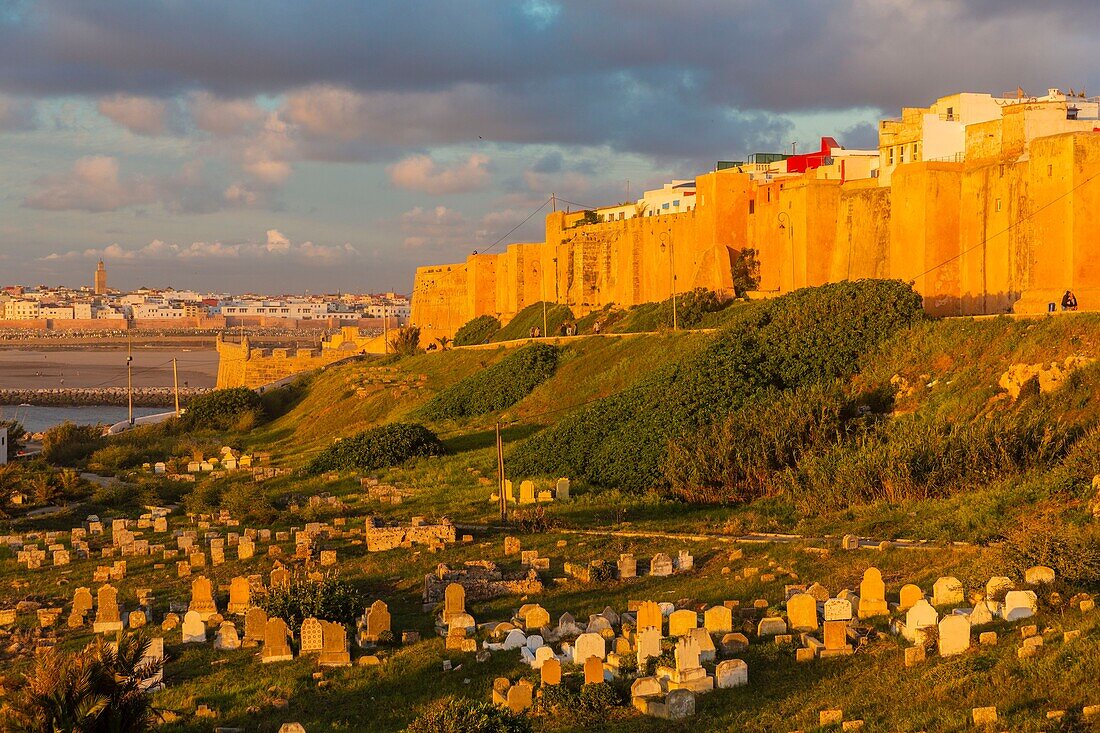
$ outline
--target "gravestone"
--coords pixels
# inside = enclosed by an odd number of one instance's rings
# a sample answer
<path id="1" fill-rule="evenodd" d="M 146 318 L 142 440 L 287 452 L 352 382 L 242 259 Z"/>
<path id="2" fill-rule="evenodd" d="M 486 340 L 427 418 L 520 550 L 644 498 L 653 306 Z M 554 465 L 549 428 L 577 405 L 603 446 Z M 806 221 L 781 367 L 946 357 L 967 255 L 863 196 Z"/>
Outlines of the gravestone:
<path id="1" fill-rule="evenodd" d="M 899 611 L 908 611 L 917 602 L 924 599 L 923 591 L 917 586 L 913 584 L 906 584 L 901 589 L 899 595 Z"/>
<path id="2" fill-rule="evenodd" d="M 458 616 L 465 615 L 465 591 L 464 587 L 457 583 L 450 583 L 445 590 L 445 595 L 443 617 L 444 624 L 450 625 L 452 618 Z"/>
<path id="3" fill-rule="evenodd" d="M 525 480 L 520 482 L 520 489 L 519 504 L 523 505 L 535 503 L 535 489 L 534 482 L 530 480 Z"/>
<path id="4" fill-rule="evenodd" d="M 347 639 L 347 632 L 343 624 L 326 621 L 322 621 L 323 640 L 321 653 L 318 662 L 321 666 L 350 666 L 351 662 Z"/>
<path id="5" fill-rule="evenodd" d="M 141 610 L 135 610 L 128 613 L 127 621 L 129 628 L 134 629 L 140 628 L 146 625 L 147 621 L 145 613 Z"/>
<path id="6" fill-rule="evenodd" d="M 288 570 L 284 567 L 280 566 L 276 566 L 270 573 L 270 586 L 273 588 L 288 586 L 290 581 L 290 575 Z"/>
<path id="7" fill-rule="evenodd" d="M 556 483 L 555 494 L 555 499 L 560 501 L 563 500 L 568 500 L 570 497 L 570 479 L 566 478 L 559 478 Z"/>
<path id="8" fill-rule="evenodd" d="M 980 600 L 974 607 L 969 615 L 969 620 L 972 627 L 977 627 L 988 624 L 993 622 L 999 613 L 999 605 L 992 601 Z"/>
<path id="9" fill-rule="evenodd" d="M 145 680 L 140 684 L 140 688 L 145 691 L 160 689 L 163 685 L 163 663 L 165 659 L 164 646 L 164 641 L 163 637 L 154 637 L 149 639 L 149 644 L 140 661 L 141 665 L 159 661 L 162 665 L 155 675 Z"/>
<path id="10" fill-rule="evenodd" d="M 848 599 L 842 598 L 835 598 L 827 600 L 824 604 L 824 621 L 850 621 L 853 617 L 853 609 L 852 604 Z"/>
<path id="11" fill-rule="evenodd" d="M 958 655 L 967 651 L 970 646 L 970 638 L 971 626 L 969 621 L 964 615 L 951 614 L 939 622 L 939 629 L 938 648 L 940 656 L 945 657 Z"/>
<path id="12" fill-rule="evenodd" d="M 97 594 L 97 614 L 93 626 L 94 633 L 107 633 L 119 631 L 123 629 L 117 598 L 117 590 L 109 584 L 101 587 Z"/>
<path id="13" fill-rule="evenodd" d="M 527 680 L 521 680 L 508 689 L 507 698 L 507 704 L 510 710 L 515 713 L 519 713 L 530 708 L 532 704 L 532 686 Z"/>
<path id="14" fill-rule="evenodd" d="M 852 647 L 847 638 L 848 620 L 829 620 L 824 622 L 822 627 L 824 648 L 822 652 L 823 656 L 832 656 L 852 653 Z"/>
<path id="15" fill-rule="evenodd" d="M 253 558 L 255 551 L 255 545 L 252 539 L 245 537 L 241 537 L 237 545 L 238 560 L 247 560 Z"/>
<path id="16" fill-rule="evenodd" d="M 748 684 L 748 669 L 747 665 L 743 660 L 737 659 L 731 659 L 720 662 L 715 669 L 715 682 L 717 687 L 721 689 L 727 689 L 735 687 L 743 686 Z"/>
<path id="17" fill-rule="evenodd" d="M 1055 572 L 1052 568 L 1045 566 L 1034 566 L 1025 570 L 1025 582 L 1030 585 L 1046 584 L 1053 583 L 1056 576 Z"/>
<path id="18" fill-rule="evenodd" d="M 994 576 L 986 583 L 986 599 L 991 600 L 1000 601 L 1007 593 L 1015 588 L 1015 584 L 1010 578 L 1002 576 Z"/>
<path id="19" fill-rule="evenodd" d="M 388 606 L 380 599 L 373 603 L 366 613 L 366 628 L 360 640 L 372 643 L 378 642 L 383 632 L 391 632 L 391 616 L 388 610 Z"/>
<path id="20" fill-rule="evenodd" d="M 213 598 L 211 581 L 204 576 L 198 576 L 192 583 L 192 594 L 191 601 L 188 607 L 189 611 L 194 611 L 198 613 L 200 617 L 204 622 L 217 612 L 217 609 Z"/>
<path id="21" fill-rule="evenodd" d="M 654 627 L 660 632 L 663 628 L 663 616 L 659 605 L 653 601 L 643 601 L 639 606 L 636 613 L 637 625 L 638 630 L 650 627 Z"/>
<path id="22" fill-rule="evenodd" d="M 606 658 L 606 646 L 604 638 L 598 634 L 585 632 L 578 637 L 574 643 L 573 650 L 573 660 L 575 664 L 582 664 L 590 657 L 597 657 L 602 660 Z"/>
<path id="23" fill-rule="evenodd" d="M 549 626 L 550 622 L 550 615 L 545 609 L 536 604 L 532 608 L 528 609 L 526 613 L 523 617 L 525 629 L 528 631 L 535 631 Z"/>
<path id="24" fill-rule="evenodd" d="M 692 629 L 697 627 L 698 623 L 698 614 L 692 610 L 683 609 L 673 612 L 669 617 L 669 636 L 676 637 L 685 635 Z"/>
<path id="25" fill-rule="evenodd" d="M 957 605 L 964 602 L 964 589 L 962 584 L 957 578 L 950 576 L 938 578 L 933 587 L 932 605 L 938 607 L 949 605 Z"/>
<path id="26" fill-rule="evenodd" d="M 585 660 L 584 667 L 584 684 L 602 684 L 604 681 L 604 667 L 602 658 L 591 656 Z"/>
<path id="27" fill-rule="evenodd" d="M 911 642 L 923 644 L 925 638 L 923 630 L 939 625 L 939 615 L 935 608 L 925 600 L 922 599 L 914 604 L 906 613 L 905 623 L 902 629 L 902 635 Z"/>
<path id="28" fill-rule="evenodd" d="M 710 633 L 705 628 L 697 627 L 688 632 L 687 636 L 696 644 L 700 651 L 700 659 L 704 662 L 710 662 L 714 661 L 717 651 Z"/>
<path id="29" fill-rule="evenodd" d="M 759 621 L 757 628 L 757 636 L 761 637 L 774 636 L 784 634 L 788 632 L 786 621 L 780 617 L 765 617 Z"/>
<path id="30" fill-rule="evenodd" d="M 553 657 L 543 661 L 540 670 L 540 676 L 541 684 L 546 685 L 558 685 L 561 681 L 561 664 L 559 660 Z"/>
<path id="31" fill-rule="evenodd" d="M 882 580 L 881 573 L 877 568 L 870 567 L 865 570 L 860 587 L 858 613 L 859 619 L 866 619 L 889 614 L 888 607 L 885 598 L 885 585 Z"/>
<path id="32" fill-rule="evenodd" d="M 184 617 L 182 625 L 182 643 L 206 643 L 206 626 L 200 614 L 196 611 L 188 611 Z"/>
<path id="33" fill-rule="evenodd" d="M 234 623 L 226 621 L 219 625 L 214 642 L 214 648 L 218 650 L 234 650 L 240 648 L 241 641 Z"/>
<path id="34" fill-rule="evenodd" d="M 669 691 L 664 704 L 665 717 L 670 720 L 684 720 L 694 715 L 696 702 L 694 692 L 689 689 L 677 689 Z"/>
<path id="35" fill-rule="evenodd" d="M 664 553 L 658 553 L 651 559 L 649 574 L 656 577 L 666 577 L 673 574 L 673 563 L 671 557 Z"/>
<path id="36" fill-rule="evenodd" d="M 263 663 L 283 661 L 293 660 L 293 654 L 288 642 L 288 629 L 285 622 L 279 618 L 271 618 L 266 622 L 261 659 Z"/>
<path id="37" fill-rule="evenodd" d="M 504 540 L 504 552 L 505 556 L 520 554 L 522 550 L 522 547 L 519 539 L 513 536 L 506 536 Z"/>
<path id="38" fill-rule="evenodd" d="M 636 651 L 639 669 L 644 669 L 646 660 L 650 658 L 655 658 L 661 655 L 661 644 L 662 636 L 658 627 L 646 627 L 636 634 Z"/>
<path id="39" fill-rule="evenodd" d="M 264 638 L 265 630 L 267 622 L 267 614 L 262 608 L 254 607 L 248 610 L 245 615 L 245 642 L 262 642 Z"/>
<path id="40" fill-rule="evenodd" d="M 320 621 L 315 618 L 311 617 L 303 620 L 300 631 L 300 654 L 319 652 L 323 649 L 323 628 Z"/>
<path id="41" fill-rule="evenodd" d="M 796 631 L 814 631 L 818 629 L 817 602 L 811 595 L 800 593 L 792 596 L 787 602 L 787 613 L 790 629 Z"/>
<path id="42" fill-rule="evenodd" d="M 637 562 L 635 556 L 629 553 L 620 554 L 617 565 L 618 573 L 620 579 L 627 579 L 637 577 Z"/>
<path id="43" fill-rule="evenodd" d="M 93 597 L 88 587 L 79 587 L 74 591 L 72 613 L 79 616 L 84 617 L 93 609 Z"/>
<path id="44" fill-rule="evenodd" d="M 246 613 L 251 606 L 251 594 L 250 585 L 247 577 L 241 576 L 236 576 L 231 580 L 229 600 L 227 611 L 230 614 L 240 615 Z"/>
<path id="45" fill-rule="evenodd" d="M 710 634 L 723 634 L 732 631 L 732 610 L 723 605 L 709 607 L 704 613 L 704 626 Z"/>
<path id="46" fill-rule="evenodd" d="M 1007 621 L 1013 621 L 1033 616 L 1037 610 L 1037 597 L 1034 591 L 1028 591 L 1011 590 L 1004 595 L 1004 604 L 1001 612 L 1003 618 Z"/>

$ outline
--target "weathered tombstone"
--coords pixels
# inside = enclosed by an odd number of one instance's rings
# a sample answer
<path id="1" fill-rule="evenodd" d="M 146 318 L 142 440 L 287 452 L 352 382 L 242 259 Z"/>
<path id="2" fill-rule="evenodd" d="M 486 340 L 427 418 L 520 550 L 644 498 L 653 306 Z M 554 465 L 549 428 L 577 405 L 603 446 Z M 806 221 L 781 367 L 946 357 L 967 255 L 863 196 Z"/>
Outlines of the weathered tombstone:
<path id="1" fill-rule="evenodd" d="M 908 610 L 919 601 L 924 599 L 923 591 L 917 586 L 913 584 L 906 584 L 901 589 L 899 595 L 899 610 L 903 612 Z"/>
<path id="2" fill-rule="evenodd" d="M 787 602 L 787 614 L 790 629 L 796 631 L 814 631 L 818 629 L 817 602 L 811 595 L 800 593 L 792 596 Z"/>
<path id="3" fill-rule="evenodd" d="M 288 570 L 280 565 L 273 568 L 270 574 L 270 586 L 273 588 L 288 586 L 290 581 L 290 575 Z"/>
<path id="4" fill-rule="evenodd" d="M 644 669 L 646 660 L 661 656 L 661 644 L 662 636 L 659 628 L 653 627 L 647 627 L 636 633 L 636 651 L 639 669 Z"/>
<path id="5" fill-rule="evenodd" d="M 745 634 L 738 632 L 733 632 L 724 635 L 721 641 L 721 647 L 724 654 L 736 654 L 749 648 L 749 643 L 748 638 Z"/>
<path id="6" fill-rule="evenodd" d="M 445 590 L 445 595 L 443 617 L 444 623 L 449 625 L 453 616 L 465 615 L 465 589 L 459 583 L 450 583 Z"/>
<path id="7" fill-rule="evenodd" d="M 1033 616 L 1037 610 L 1037 597 L 1034 591 L 1027 591 L 1011 590 L 1004 595 L 1004 604 L 1001 612 L 1003 618 L 1007 621 L 1012 621 Z"/>
<path id="8" fill-rule="evenodd" d="M 135 610 L 128 613 L 127 621 L 129 628 L 134 629 L 140 628 L 146 625 L 147 619 L 143 610 Z"/>
<path id="9" fill-rule="evenodd" d="M 546 685 L 558 685 L 561 681 L 561 662 L 557 659 L 552 657 L 542 662 L 540 669 L 540 676 L 541 684 Z"/>
<path id="10" fill-rule="evenodd" d="M 101 587 L 97 594 L 97 614 L 93 626 L 94 633 L 108 633 L 122 630 L 123 626 L 121 619 L 117 598 L 117 590 L 109 584 Z"/>
<path id="11" fill-rule="evenodd" d="M 906 613 L 905 623 L 902 629 L 902 635 L 911 642 L 923 643 L 925 629 L 936 627 L 939 622 L 939 615 L 935 608 L 925 600 L 922 599 L 914 604 Z"/>
<path id="12" fill-rule="evenodd" d="M 520 629 L 513 629 L 507 633 L 503 643 L 504 650 L 510 650 L 519 649 L 527 645 L 527 640 L 525 635 Z"/>
<path id="13" fill-rule="evenodd" d="M 834 598 L 827 600 L 824 604 L 824 608 L 823 612 L 825 621 L 850 621 L 853 617 L 853 609 L 852 604 L 848 599 L 842 598 Z"/>
<path id="14" fill-rule="evenodd" d="M 532 685 L 526 680 L 521 680 L 508 689 L 507 700 L 507 704 L 510 710 L 515 713 L 519 713 L 531 707 L 532 703 Z"/>
<path id="15" fill-rule="evenodd" d="M 182 643 L 206 643 L 206 626 L 200 614 L 196 611 L 188 611 L 184 617 L 182 625 Z"/>
<path id="16" fill-rule="evenodd" d="M 664 553 L 658 553 L 651 559 L 649 574 L 656 577 L 665 577 L 673 574 L 673 563 L 671 557 Z"/>
<path id="17" fill-rule="evenodd" d="M 1030 585 L 1045 584 L 1053 583 L 1056 575 L 1052 568 L 1045 566 L 1034 566 L 1025 570 L 1025 582 Z"/>
<path id="18" fill-rule="evenodd" d="M 991 600 L 1000 601 L 1007 593 L 1015 588 L 1015 584 L 1010 578 L 1002 576 L 994 576 L 986 583 L 986 599 Z"/>
<path id="19" fill-rule="evenodd" d="M 889 610 L 885 598 L 885 585 L 882 580 L 881 573 L 877 568 L 870 567 L 865 570 L 860 587 L 858 614 L 860 620 L 888 614 Z"/>
<path id="20" fill-rule="evenodd" d="M 519 503 L 523 505 L 535 503 L 535 489 L 534 482 L 530 480 L 525 480 L 520 482 L 520 490 Z"/>
<path id="21" fill-rule="evenodd" d="M 765 617 L 759 621 L 757 628 L 757 636 L 762 637 L 775 636 L 788 633 L 786 621 L 780 617 Z"/>
<path id="22" fill-rule="evenodd" d="M 660 633 L 663 628 L 663 616 L 659 605 L 653 601 L 643 601 L 639 606 L 637 610 L 637 627 L 639 630 L 651 627 L 656 628 Z"/>
<path id="23" fill-rule="evenodd" d="M 528 631 L 536 631 L 550 625 L 550 615 L 545 609 L 536 604 L 532 608 L 528 609 L 526 613 L 523 617 L 525 629 Z"/>
<path id="24" fill-rule="evenodd" d="M 676 689 L 670 691 L 666 697 L 665 708 L 667 719 L 672 720 L 683 720 L 695 715 L 695 695 L 693 691 L 689 689 Z"/>
<path id="25" fill-rule="evenodd" d="M 573 658 L 575 664 L 582 664 L 590 657 L 595 656 L 602 660 L 606 658 L 606 646 L 604 638 L 598 634 L 585 632 L 578 637 L 574 643 L 573 648 Z"/>
<path id="26" fill-rule="evenodd" d="M 555 499 L 560 501 L 563 500 L 568 500 L 570 497 L 570 479 L 566 478 L 559 478 L 556 483 L 555 494 Z"/>
<path id="27" fill-rule="evenodd" d="M 939 624 L 939 630 L 938 647 L 940 655 L 944 657 L 959 655 L 967 651 L 970 646 L 970 636 L 971 628 L 969 620 L 963 615 L 952 614 L 945 617 Z"/>
<path id="28" fill-rule="evenodd" d="M 704 613 L 704 626 L 710 634 L 723 634 L 732 631 L 732 610 L 723 605 L 709 607 Z"/>
<path id="29" fill-rule="evenodd" d="M 704 662 L 711 662 L 715 660 L 717 650 L 710 634 L 704 627 L 697 627 L 690 630 L 687 635 L 696 645 L 700 651 L 700 659 Z"/>
<path id="30" fill-rule="evenodd" d="M 84 617 L 93 609 L 93 597 L 88 587 L 78 587 L 74 593 L 72 614 Z"/>
<path id="31" fill-rule="evenodd" d="M 630 692 L 631 694 L 632 705 L 643 713 L 647 712 L 647 704 L 648 700 L 664 694 L 662 685 L 657 677 L 640 677 L 631 684 Z"/>
<path id="32" fill-rule="evenodd" d="M 323 637 L 322 647 L 318 662 L 321 666 L 350 666 L 351 662 L 346 629 L 343 624 L 326 621 L 321 621 Z"/>
<path id="33" fill-rule="evenodd" d="M 361 641 L 372 642 L 370 643 L 378 642 L 384 632 L 391 632 L 391 616 L 388 610 L 388 606 L 380 599 L 373 603 L 366 613 L 366 629 L 361 635 Z"/>
<path id="34" fill-rule="evenodd" d="M 504 552 L 505 556 L 520 554 L 522 550 L 521 542 L 517 537 L 511 536 L 506 536 L 504 540 Z"/>
<path id="35" fill-rule="evenodd" d="M 254 607 L 248 610 L 245 615 L 245 642 L 263 642 L 267 621 L 267 614 L 262 608 Z"/>
<path id="36" fill-rule="evenodd" d="M 293 660 L 293 654 L 288 642 L 288 629 L 285 622 L 279 618 L 271 618 L 266 622 L 261 659 L 262 663 Z"/>
<path id="37" fill-rule="evenodd" d="M 687 550 L 679 550 L 674 566 L 677 571 L 684 572 L 693 569 L 694 563 L 694 558 Z"/>
<path id="38" fill-rule="evenodd" d="M 604 669 L 603 660 L 595 655 L 586 659 L 584 665 L 584 684 L 602 684 L 604 681 Z"/>
<path id="39" fill-rule="evenodd" d="M 624 553 L 620 555 L 617 565 L 618 573 L 620 579 L 625 579 L 637 577 L 637 562 L 635 556 L 629 553 Z"/>
<path id="40" fill-rule="evenodd" d="M 748 669 L 747 665 L 743 660 L 737 659 L 732 659 L 720 662 L 715 669 L 715 683 L 718 688 L 725 689 L 742 686 L 748 684 Z"/>
<path id="41" fill-rule="evenodd" d="M 964 599 L 964 589 L 962 584 L 957 578 L 950 576 L 938 578 L 933 587 L 932 605 L 938 607 L 949 605 L 957 605 L 963 603 Z"/>
<path id="42" fill-rule="evenodd" d="M 300 630 L 300 653 L 304 654 L 307 653 L 320 652 L 323 648 L 323 628 L 320 621 L 315 618 L 311 617 L 303 620 Z"/>
<path id="43" fill-rule="evenodd" d="M 191 601 L 188 607 L 189 611 L 194 611 L 198 613 L 200 617 L 204 622 L 217 612 L 217 609 L 213 598 L 211 581 L 203 575 L 195 578 L 192 584 L 192 594 Z"/>
<path id="44" fill-rule="evenodd" d="M 231 580 L 229 600 L 226 613 L 238 615 L 243 614 L 251 607 L 251 590 L 249 582 L 247 578 L 243 576 L 236 576 Z"/>
<path id="45" fill-rule="evenodd" d="M 973 608 L 968 617 L 972 627 L 977 627 L 991 623 L 994 621 L 999 612 L 998 608 L 999 604 L 985 600 L 980 600 Z"/>
<path id="46" fill-rule="evenodd" d="M 226 621 L 219 625 L 214 642 L 214 648 L 218 650 L 232 650 L 240 648 L 241 641 L 234 623 Z"/>
<path id="47" fill-rule="evenodd" d="M 694 610 L 682 609 L 674 612 L 669 616 L 669 636 L 676 637 L 685 635 L 692 629 L 697 627 L 698 623 L 698 615 Z"/>
<path id="48" fill-rule="evenodd" d="M 255 545 L 252 539 L 247 537 L 241 537 L 237 545 L 238 560 L 244 560 L 251 559 L 254 555 L 255 549 Z"/>

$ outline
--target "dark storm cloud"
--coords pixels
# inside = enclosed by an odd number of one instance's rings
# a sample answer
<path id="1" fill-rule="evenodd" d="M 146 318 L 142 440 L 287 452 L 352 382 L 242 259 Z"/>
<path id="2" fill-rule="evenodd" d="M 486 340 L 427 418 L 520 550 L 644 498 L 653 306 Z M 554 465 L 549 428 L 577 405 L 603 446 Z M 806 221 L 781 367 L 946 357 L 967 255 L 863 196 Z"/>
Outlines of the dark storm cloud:
<path id="1" fill-rule="evenodd" d="M 635 0 L 498 1 L 356 0 L 233 0 L 27 0 L 0 14 L 0 90 L 34 96 L 69 94 L 170 96 L 199 91 L 233 99 L 260 94 L 317 94 L 318 88 L 350 93 L 348 106 L 321 110 L 305 129 L 308 158 L 380 160 L 392 149 L 476 141 L 609 145 L 615 149 L 688 158 L 728 148 L 744 152 L 783 139 L 790 113 L 870 107 L 893 111 L 902 105 L 926 104 L 938 95 L 959 90 L 1001 92 L 1021 85 L 1040 94 L 1048 84 L 1100 88 L 1100 76 L 1091 70 L 1091 30 L 1100 18 L 1100 5 L 1094 2 L 1001 0 Z"/>

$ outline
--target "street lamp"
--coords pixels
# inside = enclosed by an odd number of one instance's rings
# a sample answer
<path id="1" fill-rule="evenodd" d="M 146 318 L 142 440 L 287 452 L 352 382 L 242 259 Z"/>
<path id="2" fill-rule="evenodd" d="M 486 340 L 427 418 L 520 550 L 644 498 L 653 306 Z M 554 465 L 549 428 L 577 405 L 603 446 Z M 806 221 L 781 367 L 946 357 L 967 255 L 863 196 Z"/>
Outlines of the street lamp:
<path id="1" fill-rule="evenodd" d="M 670 232 L 661 232 L 659 236 L 661 243 L 661 252 L 665 251 L 667 246 L 669 256 L 670 278 L 670 288 L 673 310 L 673 330 L 676 331 L 678 327 L 677 302 L 675 284 L 676 277 L 674 267 L 674 247 Z"/>

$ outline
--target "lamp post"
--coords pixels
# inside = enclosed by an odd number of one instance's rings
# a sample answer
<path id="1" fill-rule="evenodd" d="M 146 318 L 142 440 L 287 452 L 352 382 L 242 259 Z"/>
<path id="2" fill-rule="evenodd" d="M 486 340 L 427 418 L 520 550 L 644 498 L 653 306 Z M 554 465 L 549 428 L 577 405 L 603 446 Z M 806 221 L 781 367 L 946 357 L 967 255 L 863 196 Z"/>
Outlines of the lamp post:
<path id="1" fill-rule="evenodd" d="M 675 332 L 678 328 L 678 321 L 676 291 L 675 284 L 676 279 L 674 267 L 674 247 L 672 238 L 670 232 L 666 232 L 660 233 L 659 238 L 661 242 L 661 251 L 664 252 L 667 244 L 667 248 L 669 255 L 670 281 L 670 290 L 673 309 L 673 329 Z"/>
<path id="2" fill-rule="evenodd" d="M 794 260 L 793 229 L 793 224 L 790 215 L 785 211 L 780 211 L 777 217 L 780 231 L 787 230 L 788 236 L 790 255 L 790 267 L 792 275 L 792 283 L 791 290 L 795 290 L 794 273 L 795 275 Z M 778 290 L 782 291 L 781 277 Z"/>

